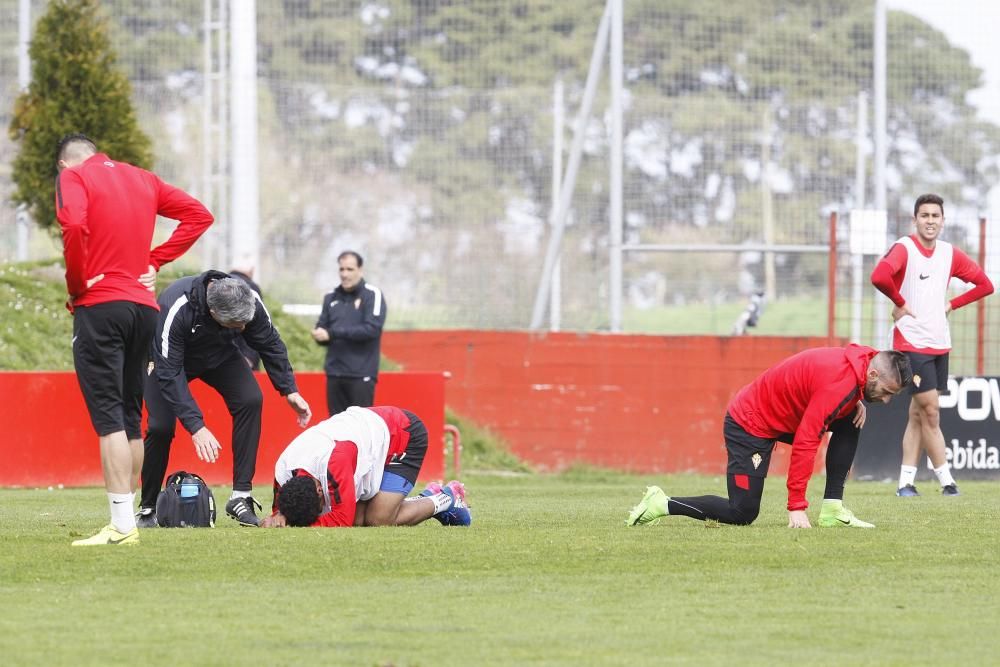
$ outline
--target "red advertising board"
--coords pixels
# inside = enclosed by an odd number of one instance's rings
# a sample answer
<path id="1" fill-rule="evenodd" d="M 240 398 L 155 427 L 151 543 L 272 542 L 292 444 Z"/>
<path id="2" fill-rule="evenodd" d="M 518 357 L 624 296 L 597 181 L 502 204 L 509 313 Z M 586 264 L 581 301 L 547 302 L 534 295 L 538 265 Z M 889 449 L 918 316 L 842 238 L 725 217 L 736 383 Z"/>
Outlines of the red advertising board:
<path id="1" fill-rule="evenodd" d="M 0 486 L 96 485 L 102 483 L 97 437 L 92 429 L 74 372 L 0 372 L 0 421 L 3 425 L 3 436 L 0 440 Z M 376 404 L 403 407 L 419 415 L 427 426 L 431 445 L 421 472 L 422 479 L 440 479 L 444 472 L 443 442 L 445 377 L 441 372 L 388 372 L 380 374 L 375 397 Z M 184 469 L 196 472 L 212 484 L 232 484 L 231 419 L 222 400 L 215 391 L 196 380 L 191 386 L 195 398 L 205 414 L 207 424 L 223 446 L 222 455 L 214 464 L 203 463 L 196 458 L 189 435 L 179 425 L 172 449 L 168 470 Z M 262 434 L 254 485 L 269 490 L 273 477 L 273 465 L 283 448 L 300 432 L 294 414 L 285 401 L 271 386 L 265 374 L 256 375 L 264 395 Z M 300 392 L 310 404 L 314 414 L 313 423 L 326 418 L 325 375 L 321 373 L 296 373 Z"/>

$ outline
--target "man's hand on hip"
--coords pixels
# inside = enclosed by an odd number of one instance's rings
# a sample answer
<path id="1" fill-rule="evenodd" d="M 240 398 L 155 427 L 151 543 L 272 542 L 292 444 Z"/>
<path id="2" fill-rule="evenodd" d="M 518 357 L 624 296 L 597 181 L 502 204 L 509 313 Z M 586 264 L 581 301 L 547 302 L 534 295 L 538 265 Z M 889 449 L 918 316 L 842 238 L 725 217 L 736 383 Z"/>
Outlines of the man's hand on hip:
<path id="1" fill-rule="evenodd" d="M 892 316 L 894 321 L 898 321 L 905 316 L 915 317 L 908 307 L 905 303 L 903 306 L 894 306 L 892 310 Z"/>
<path id="2" fill-rule="evenodd" d="M 157 273 L 156 269 L 152 265 L 148 265 L 148 269 L 146 273 L 141 274 L 138 278 L 138 282 L 146 289 L 150 292 L 155 292 Z"/>

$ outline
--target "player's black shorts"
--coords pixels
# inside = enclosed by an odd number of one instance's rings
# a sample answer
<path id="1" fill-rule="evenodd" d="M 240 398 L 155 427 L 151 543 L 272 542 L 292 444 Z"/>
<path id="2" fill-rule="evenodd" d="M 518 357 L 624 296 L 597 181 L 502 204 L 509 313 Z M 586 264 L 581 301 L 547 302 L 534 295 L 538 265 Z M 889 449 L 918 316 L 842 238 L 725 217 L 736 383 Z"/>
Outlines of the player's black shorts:
<path id="1" fill-rule="evenodd" d="M 78 381 L 95 431 L 100 437 L 124 430 L 129 439 L 141 439 L 141 414 L 144 382 L 148 363 L 151 338 L 154 334 L 157 312 L 154 308 L 125 301 L 115 301 L 75 308 L 73 324 L 73 357 Z"/>
<path id="2" fill-rule="evenodd" d="M 910 394 L 917 394 L 935 389 L 943 393 L 947 392 L 947 387 L 949 363 L 949 353 L 938 355 L 932 355 L 913 352 L 904 352 L 910 361 L 913 372 L 914 379 L 910 387 Z"/>
<path id="3" fill-rule="evenodd" d="M 727 413 L 724 422 L 724 437 L 728 455 L 727 474 L 734 475 L 740 474 L 755 477 L 766 477 L 770 462 L 771 454 L 775 445 L 776 440 L 761 438 L 750 434 Z"/>
<path id="4" fill-rule="evenodd" d="M 415 484 L 429 445 L 428 433 L 426 427 L 420 418 L 413 413 L 404 409 L 403 412 L 411 422 L 404 430 L 409 433 L 407 446 L 403 453 L 394 455 L 384 469 L 405 479 L 411 484 Z"/>

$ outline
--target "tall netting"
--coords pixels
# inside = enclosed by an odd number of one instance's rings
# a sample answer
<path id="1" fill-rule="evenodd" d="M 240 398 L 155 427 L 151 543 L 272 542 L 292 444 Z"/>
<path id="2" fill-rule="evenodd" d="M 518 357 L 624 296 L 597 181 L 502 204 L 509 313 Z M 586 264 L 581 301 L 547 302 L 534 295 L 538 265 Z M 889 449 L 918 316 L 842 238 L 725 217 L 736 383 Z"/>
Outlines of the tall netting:
<path id="1" fill-rule="evenodd" d="M 523 328 L 529 324 L 544 255 L 553 187 L 554 85 L 561 80 L 565 91 L 564 146 L 582 131 L 585 149 L 562 250 L 561 319 L 563 329 L 596 330 L 608 327 L 609 91 L 605 66 L 593 114 L 582 128 L 575 126 L 603 0 L 378 0 L 257 0 L 261 258 L 258 270 L 268 297 L 286 303 L 315 304 L 337 282 L 336 255 L 350 247 L 365 256 L 366 278 L 383 289 L 390 307 L 389 327 Z M 871 117 L 874 1 L 706 0 L 626 0 L 625 6 L 624 214 L 626 243 L 686 245 L 687 252 L 627 252 L 624 267 L 624 330 L 726 334 L 755 292 L 769 297 L 758 331 L 791 334 L 825 334 L 828 257 L 820 251 L 828 241 L 828 214 L 873 205 Z M 930 25 L 901 11 L 888 12 L 889 236 L 905 232 L 912 200 L 922 191 L 937 191 L 948 201 L 948 238 L 971 253 L 978 252 L 976 225 L 997 177 L 998 127 L 977 118 L 965 95 L 981 81 L 966 52 Z M 215 117 L 204 108 L 205 7 L 217 12 L 220 1 L 133 2 L 105 2 L 122 66 L 132 80 L 143 126 L 153 139 L 160 174 L 194 193 L 219 199 L 204 170 Z M 223 262 L 227 220 L 186 259 L 193 270 Z M 860 94 L 867 95 L 864 200 L 855 192 Z M 10 101 L 17 87 L 13 48 L 0 53 L 0 89 Z M 17 0 L 0 0 L 3 44 L 15 44 Z M 14 257 L 13 208 L 3 206 L 0 259 Z M 1 138 L 0 196 L 8 196 L 11 143 Z M 842 256 L 835 271 L 841 298 L 849 295 L 850 257 Z M 865 273 L 865 342 L 872 342 L 874 308 Z M 705 244 L 750 244 L 748 251 L 704 251 Z M 801 246 L 802 252 L 761 253 L 763 245 Z M 848 327 L 847 306 L 837 306 L 838 327 Z M 33 254 L 51 253 L 54 246 L 34 240 Z M 10 103 L 0 113 L 9 124 Z"/>
<path id="2" fill-rule="evenodd" d="M 998 151 L 1000 136 L 996 123 L 981 119 L 966 101 L 967 93 L 980 85 L 982 72 L 972 64 L 961 45 L 950 44 L 942 33 L 913 16 L 899 12 L 888 13 L 888 80 L 887 127 L 888 131 L 887 208 L 888 214 L 886 247 L 900 237 L 915 233 L 912 221 L 915 198 L 924 193 L 934 192 L 944 197 L 946 222 L 941 236 L 984 266 L 995 284 L 1000 284 L 1000 208 L 990 204 L 997 201 Z M 891 321 L 888 315 L 892 305 L 869 288 L 868 278 L 879 256 L 866 256 L 863 262 L 863 288 L 860 307 L 852 301 L 851 259 L 849 255 L 849 214 L 842 205 L 839 229 L 841 246 L 836 283 L 838 298 L 836 332 L 847 337 L 860 330 L 860 342 L 889 346 Z M 950 316 L 953 345 L 951 370 L 952 374 L 1000 373 L 1000 340 L 994 332 L 1000 311 L 1000 300 L 994 297 L 958 310 Z M 948 294 L 954 296 L 971 287 L 953 278 Z M 872 207 L 871 172 L 865 205 Z M 990 30 L 985 22 L 980 27 L 970 26 L 969 30 Z"/>

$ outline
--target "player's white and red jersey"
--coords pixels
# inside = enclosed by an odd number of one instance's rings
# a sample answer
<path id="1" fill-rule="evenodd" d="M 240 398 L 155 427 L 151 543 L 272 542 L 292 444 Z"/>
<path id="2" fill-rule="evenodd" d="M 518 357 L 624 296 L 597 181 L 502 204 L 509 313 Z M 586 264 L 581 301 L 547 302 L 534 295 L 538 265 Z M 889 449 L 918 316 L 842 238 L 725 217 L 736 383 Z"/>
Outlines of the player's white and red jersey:
<path id="1" fill-rule="evenodd" d="M 410 434 L 404 429 L 411 421 L 401 409 L 387 406 L 369 408 L 351 407 L 313 426 L 294 439 L 280 455 L 275 465 L 275 492 L 300 470 L 320 481 L 324 496 L 324 505 L 316 525 L 333 526 L 348 526 L 352 524 L 357 502 L 371 499 L 378 493 L 386 466 L 393 456 L 405 452 Z M 336 494 L 339 498 L 331 498 L 331 494 Z"/>
<path id="2" fill-rule="evenodd" d="M 948 351 L 952 346 L 949 327 L 945 311 L 948 285 L 952 276 L 954 249 L 950 243 L 938 240 L 929 256 L 919 250 L 914 240 L 904 236 L 896 242 L 906 250 L 907 256 L 899 289 L 900 294 L 915 317 L 904 317 L 895 322 L 893 349 L 912 351 L 923 350 Z"/>
<path id="3" fill-rule="evenodd" d="M 980 267 L 964 253 L 947 242 L 937 240 L 934 248 L 926 248 L 912 236 L 899 238 L 878 264 L 872 274 L 872 283 L 898 306 L 906 306 L 915 317 L 902 317 L 894 324 L 892 345 L 895 350 L 935 355 L 947 353 L 951 348 L 951 338 L 945 306 L 948 302 L 947 289 L 952 276 L 974 284 L 973 288 L 949 301 L 954 310 L 993 292 L 992 283 Z"/>
<path id="4" fill-rule="evenodd" d="M 357 448 L 357 463 L 353 475 L 356 500 L 368 500 L 379 491 L 390 442 L 390 433 L 385 421 L 375 412 L 367 408 L 351 407 L 344 412 L 335 415 L 313 426 L 294 439 L 281 454 L 275 466 L 275 480 L 279 486 L 288 481 L 296 469 L 302 469 L 320 481 L 326 482 L 331 454 L 340 441 L 353 443 Z M 330 496 L 324 483 L 324 513 L 330 509 Z"/>

